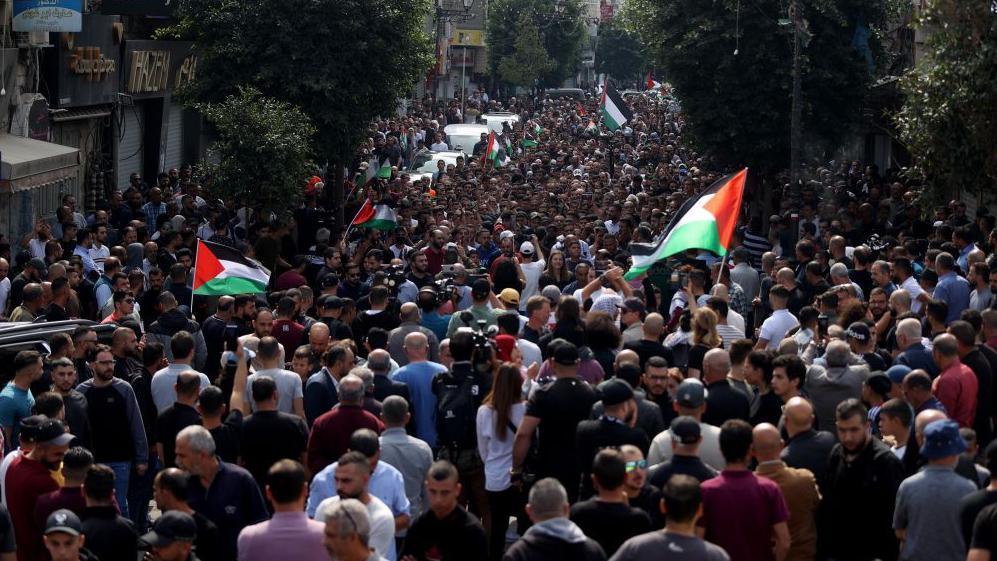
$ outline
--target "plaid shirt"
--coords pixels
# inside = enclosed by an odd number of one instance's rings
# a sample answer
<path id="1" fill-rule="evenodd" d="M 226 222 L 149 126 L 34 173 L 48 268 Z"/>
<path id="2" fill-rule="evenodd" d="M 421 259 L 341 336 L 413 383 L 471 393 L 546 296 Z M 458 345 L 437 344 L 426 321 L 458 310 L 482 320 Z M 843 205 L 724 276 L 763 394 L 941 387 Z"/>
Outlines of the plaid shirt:
<path id="1" fill-rule="evenodd" d="M 143 205 L 142 208 L 146 218 L 146 226 L 151 231 L 155 231 L 156 227 L 156 221 L 160 215 L 166 213 L 167 209 L 166 204 L 162 202 L 157 205 L 150 201 Z"/>
<path id="2" fill-rule="evenodd" d="M 750 313 L 751 307 L 743 290 L 740 285 L 734 282 L 731 282 L 728 290 L 729 296 L 729 307 L 740 314 L 745 318 Z"/>

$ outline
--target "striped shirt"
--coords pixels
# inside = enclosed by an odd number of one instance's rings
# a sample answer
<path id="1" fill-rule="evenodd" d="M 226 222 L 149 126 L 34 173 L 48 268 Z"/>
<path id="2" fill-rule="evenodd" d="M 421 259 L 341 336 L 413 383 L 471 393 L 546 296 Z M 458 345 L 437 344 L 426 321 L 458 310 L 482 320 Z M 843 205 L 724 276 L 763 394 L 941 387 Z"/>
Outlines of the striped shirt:
<path id="1" fill-rule="evenodd" d="M 772 250 L 772 245 L 765 236 L 759 235 L 754 233 L 749 230 L 745 229 L 743 236 L 743 245 L 748 251 L 751 257 L 751 263 L 753 268 L 757 269 L 761 269 L 761 258 L 764 253 Z"/>

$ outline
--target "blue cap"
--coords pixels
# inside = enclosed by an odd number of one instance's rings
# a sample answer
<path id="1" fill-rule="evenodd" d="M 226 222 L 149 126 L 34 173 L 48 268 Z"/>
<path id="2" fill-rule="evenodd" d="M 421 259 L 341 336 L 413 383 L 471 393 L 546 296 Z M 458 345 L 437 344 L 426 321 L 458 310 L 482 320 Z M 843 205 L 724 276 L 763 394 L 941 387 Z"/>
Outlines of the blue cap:
<path id="1" fill-rule="evenodd" d="M 893 384 L 901 384 L 906 375 L 913 371 L 908 366 L 902 365 L 894 365 L 885 371 L 885 373 L 890 379 Z"/>

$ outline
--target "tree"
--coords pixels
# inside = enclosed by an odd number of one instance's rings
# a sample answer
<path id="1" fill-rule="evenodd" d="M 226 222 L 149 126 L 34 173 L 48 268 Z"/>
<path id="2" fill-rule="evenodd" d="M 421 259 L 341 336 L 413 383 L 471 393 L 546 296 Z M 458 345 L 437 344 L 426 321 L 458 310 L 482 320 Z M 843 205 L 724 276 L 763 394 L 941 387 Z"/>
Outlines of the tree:
<path id="1" fill-rule="evenodd" d="M 645 51 L 636 33 L 629 31 L 614 23 L 604 23 L 599 26 L 597 46 L 595 56 L 595 67 L 597 72 L 610 75 L 614 78 L 628 80 L 632 80 L 639 77 L 649 66 Z"/>
<path id="2" fill-rule="evenodd" d="M 343 225 L 341 168 L 349 162 L 373 118 L 395 113 L 398 99 L 407 95 L 432 64 L 432 43 L 423 26 L 430 9 L 430 0 L 187 0 L 180 4 L 175 34 L 195 41 L 199 54 L 197 77 L 186 90 L 188 97 L 197 102 L 216 101 L 236 92 L 241 85 L 251 85 L 265 94 L 300 107 L 316 126 L 317 156 L 331 163 L 331 205 L 338 227 Z"/>
<path id="3" fill-rule="evenodd" d="M 701 149 L 719 165 L 732 168 L 748 165 L 768 176 L 788 164 L 790 131 L 792 36 L 779 21 L 786 6 L 779 0 L 758 0 L 738 11 L 736 0 L 626 0 L 622 17 L 628 28 L 638 33 L 658 67 L 664 67 L 688 118 L 688 130 Z M 860 109 L 872 78 L 866 54 L 875 62 L 880 55 L 877 40 L 856 41 L 863 31 L 881 29 L 886 13 L 882 3 L 863 0 L 808 0 L 802 3 L 809 30 L 809 41 L 804 50 L 802 83 L 804 144 L 810 156 L 820 156 L 834 149 L 861 117 Z"/>
<path id="4" fill-rule="evenodd" d="M 491 77 L 502 78 L 499 66 L 502 60 L 514 53 L 518 36 L 516 31 L 522 15 L 529 16 L 540 33 L 550 65 L 543 74 L 543 82 L 549 87 L 559 86 L 564 80 L 575 74 L 579 60 L 580 47 L 585 31 L 582 21 L 583 6 L 580 0 L 560 0 L 556 2 L 549 0 L 493 0 L 489 5 L 486 33 L 489 50 L 489 70 Z"/>
<path id="5" fill-rule="evenodd" d="M 997 183 L 997 85 L 997 7 L 988 0 L 928 0 L 917 24 L 927 32 L 926 56 L 900 81 L 905 100 L 896 120 L 901 134 L 927 187 L 926 194 L 933 201 L 946 201 L 963 192 L 985 201 L 993 197 Z"/>
<path id="6" fill-rule="evenodd" d="M 197 105 L 198 110 L 216 127 L 217 139 L 209 151 L 210 156 L 204 164 L 206 173 L 211 179 L 211 193 L 221 198 L 231 200 L 243 199 L 249 207 L 261 212 L 292 208 L 301 201 L 303 181 L 309 174 L 315 129 L 308 117 L 299 109 L 288 103 L 265 97 L 254 88 L 240 88 L 239 92 L 220 102 Z"/>
<path id="7" fill-rule="evenodd" d="M 515 48 L 512 53 L 501 60 L 498 67 L 499 75 L 501 79 L 511 84 L 526 87 L 532 86 L 535 80 L 542 78 L 552 65 L 545 50 L 537 28 L 528 14 L 523 14 L 517 23 Z"/>

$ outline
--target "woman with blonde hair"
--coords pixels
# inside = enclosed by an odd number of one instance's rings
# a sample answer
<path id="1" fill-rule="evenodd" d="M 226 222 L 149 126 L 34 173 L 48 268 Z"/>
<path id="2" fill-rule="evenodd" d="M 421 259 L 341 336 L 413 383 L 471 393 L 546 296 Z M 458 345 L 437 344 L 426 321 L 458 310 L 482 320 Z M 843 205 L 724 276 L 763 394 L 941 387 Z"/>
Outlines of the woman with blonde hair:
<path id="1" fill-rule="evenodd" d="M 700 379 L 702 375 L 703 358 L 708 351 L 721 346 L 722 341 L 716 329 L 718 318 L 715 312 L 708 308 L 700 308 L 695 311 L 692 320 L 692 338 L 693 346 L 690 350 L 687 371 L 687 377 Z"/>
<path id="2" fill-rule="evenodd" d="M 476 419 L 478 450 L 484 466 L 486 491 L 490 510 L 490 531 L 489 560 L 501 561 L 510 514 L 520 517 L 522 505 L 518 488 L 511 483 L 510 473 L 515 435 L 525 414 L 525 404 L 522 393 L 523 380 L 519 366 L 512 362 L 505 362 L 497 369 L 491 390 L 478 410 Z"/>

